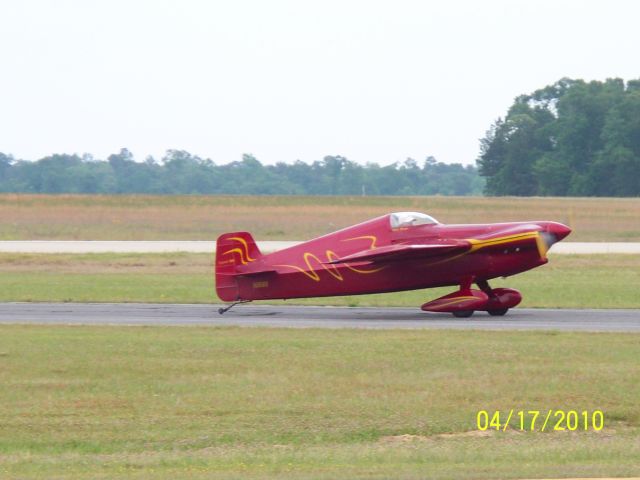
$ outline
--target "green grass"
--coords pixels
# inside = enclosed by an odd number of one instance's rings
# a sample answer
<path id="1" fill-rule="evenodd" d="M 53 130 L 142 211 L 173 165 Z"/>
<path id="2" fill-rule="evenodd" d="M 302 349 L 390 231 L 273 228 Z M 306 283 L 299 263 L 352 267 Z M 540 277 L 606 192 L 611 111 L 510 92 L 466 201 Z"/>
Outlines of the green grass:
<path id="1" fill-rule="evenodd" d="M 417 331 L 309 330 L 172 327 L 62 327 L 0 326 L 0 478 L 283 478 L 500 478 L 640 474 L 637 459 L 640 455 L 640 336 L 619 334 Z M 474 430 L 477 410 L 510 409 L 603 409 L 606 428 L 602 432 L 492 433 L 485 437 L 466 433 Z"/>
<path id="2" fill-rule="evenodd" d="M 151 302 L 190 303 L 218 303 L 214 288 L 212 254 L 102 254 L 66 255 L 0 254 L 0 301 Z M 507 286 L 519 289 L 524 295 L 523 307 L 593 308 L 640 308 L 640 296 L 637 289 L 640 284 L 640 255 L 554 255 L 547 265 L 508 279 L 498 279 L 492 282 L 493 286 Z M 416 307 L 427 301 L 449 292 L 454 288 L 445 288 L 386 294 L 291 300 L 286 303 L 352 306 L 405 306 Z"/>

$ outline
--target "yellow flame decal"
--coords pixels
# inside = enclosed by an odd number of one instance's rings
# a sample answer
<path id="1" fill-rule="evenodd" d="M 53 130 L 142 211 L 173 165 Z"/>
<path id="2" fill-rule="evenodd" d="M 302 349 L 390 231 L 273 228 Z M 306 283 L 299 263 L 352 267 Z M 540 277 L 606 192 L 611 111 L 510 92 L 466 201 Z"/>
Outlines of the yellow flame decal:
<path id="1" fill-rule="evenodd" d="M 377 241 L 377 237 L 373 235 L 365 235 L 361 236 L 348 238 L 341 241 L 351 241 L 363 239 L 371 242 L 369 249 L 373 250 L 377 248 L 376 243 Z M 342 264 L 348 269 L 357 273 L 364 274 L 369 274 L 378 272 L 387 267 L 383 266 L 378 268 L 366 270 L 363 269 L 359 269 L 348 264 Z M 335 253 L 331 251 L 327 251 L 327 257 L 329 261 L 333 261 L 339 258 Z M 330 254 L 336 257 L 331 259 Z"/>
<path id="2" fill-rule="evenodd" d="M 248 263 L 244 258 L 244 252 L 239 248 L 233 248 L 235 249 L 231 249 L 223 253 L 223 255 L 227 255 L 235 253 L 238 253 L 242 264 L 245 265 Z"/>
<path id="3" fill-rule="evenodd" d="M 246 240 L 240 237 L 229 237 L 229 240 L 234 240 L 240 242 L 243 246 L 245 250 L 246 258 L 248 262 L 255 261 L 255 259 L 251 258 L 249 254 L 249 248 L 247 243 Z"/>
<path id="4" fill-rule="evenodd" d="M 377 237 L 372 235 L 365 235 L 363 236 L 348 238 L 341 241 L 347 242 L 345 241 L 350 241 L 362 239 L 366 239 L 371 241 L 371 245 L 370 245 L 369 249 L 375 249 L 376 245 Z"/>
<path id="5" fill-rule="evenodd" d="M 321 261 L 319 257 L 314 254 L 309 252 L 304 252 L 303 258 L 308 268 L 308 270 L 299 267 L 294 265 L 274 265 L 281 267 L 287 267 L 295 269 L 306 275 L 308 277 L 317 282 L 319 282 L 321 279 L 319 275 L 311 264 L 309 259 L 314 259 L 327 271 L 335 278 L 340 281 L 344 281 L 342 276 L 335 265 L 331 265 L 327 266 Z"/>
<path id="6" fill-rule="evenodd" d="M 357 268 L 352 266 L 348 264 L 342 264 L 348 269 L 357 273 L 364 274 L 369 274 L 378 272 L 387 267 L 383 266 L 378 268 L 367 270 Z M 327 258 L 329 262 L 339 259 L 338 255 L 334 251 L 327 250 L 326 253 Z"/>
<path id="7" fill-rule="evenodd" d="M 274 265 L 277 267 L 285 267 L 292 268 L 302 273 L 309 278 L 317 282 L 322 281 L 316 269 L 311 264 L 310 259 L 313 259 L 321 265 L 328 273 L 339 281 L 343 281 L 344 279 L 338 268 L 335 264 L 326 265 L 317 255 L 309 252 L 305 252 L 303 258 L 308 269 L 308 270 L 295 265 L 286 264 Z M 385 266 L 373 269 L 362 269 L 351 266 L 344 263 L 344 267 L 356 273 L 363 274 L 370 274 L 378 272 L 387 267 Z M 340 258 L 334 251 L 326 250 L 325 254 L 328 262 L 331 262 Z M 366 238 L 372 238 L 372 244 L 375 245 L 375 237 L 367 236 Z"/>
<path id="8" fill-rule="evenodd" d="M 316 271 L 311 267 L 310 266 L 311 271 L 307 271 L 300 267 L 294 265 L 284 264 L 280 264 L 278 265 L 273 265 L 276 267 L 285 267 L 292 268 L 302 273 L 313 280 L 317 282 L 321 281 L 320 280 L 320 277 Z"/>
<path id="9" fill-rule="evenodd" d="M 223 255 L 227 255 L 235 253 L 238 253 L 242 264 L 246 265 L 251 262 L 256 260 L 250 256 L 249 252 L 249 248 L 247 242 L 243 238 L 239 237 L 230 237 L 227 239 L 239 242 L 243 247 L 242 249 L 237 247 L 229 250 L 221 254 Z"/>

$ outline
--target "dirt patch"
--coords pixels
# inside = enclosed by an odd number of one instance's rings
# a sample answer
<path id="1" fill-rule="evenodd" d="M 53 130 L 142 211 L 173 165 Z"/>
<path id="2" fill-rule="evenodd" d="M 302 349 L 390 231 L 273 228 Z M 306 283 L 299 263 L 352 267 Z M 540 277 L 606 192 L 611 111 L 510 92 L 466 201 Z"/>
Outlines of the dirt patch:
<path id="1" fill-rule="evenodd" d="M 483 431 L 479 430 L 471 430 L 473 431 L 460 432 L 446 433 L 435 435 L 434 438 L 443 439 L 468 438 L 484 438 L 493 436 L 495 432 L 494 430 L 487 430 Z"/>
<path id="2" fill-rule="evenodd" d="M 433 440 L 433 437 L 419 435 L 405 434 L 397 435 L 385 436 L 379 439 L 379 443 L 394 444 L 398 444 L 411 443 L 416 442 L 429 441 Z"/>
<path id="3" fill-rule="evenodd" d="M 440 439 L 472 438 L 484 438 L 493 436 L 494 432 L 488 430 L 486 431 L 474 430 L 472 431 L 458 432 L 437 434 L 428 436 L 423 435 L 405 434 L 387 436 L 380 438 L 379 442 L 387 444 L 402 444 L 418 442 L 433 441 Z"/>

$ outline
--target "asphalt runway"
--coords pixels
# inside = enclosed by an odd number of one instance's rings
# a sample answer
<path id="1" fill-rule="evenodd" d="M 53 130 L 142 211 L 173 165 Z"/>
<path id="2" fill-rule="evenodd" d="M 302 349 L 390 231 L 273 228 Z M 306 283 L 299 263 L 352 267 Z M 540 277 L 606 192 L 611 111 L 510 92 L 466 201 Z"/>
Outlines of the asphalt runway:
<path id="1" fill-rule="evenodd" d="M 513 309 L 505 317 L 492 317 L 484 312 L 476 312 L 472 318 L 459 319 L 447 314 L 433 314 L 422 312 L 417 308 L 369 308 L 239 305 L 223 315 L 217 314 L 218 305 L 136 304 L 17 303 L 0 303 L 0 323 L 78 325 L 179 325 L 308 328 L 418 329 L 521 330 L 550 330 L 606 332 L 640 332 L 640 310 Z"/>

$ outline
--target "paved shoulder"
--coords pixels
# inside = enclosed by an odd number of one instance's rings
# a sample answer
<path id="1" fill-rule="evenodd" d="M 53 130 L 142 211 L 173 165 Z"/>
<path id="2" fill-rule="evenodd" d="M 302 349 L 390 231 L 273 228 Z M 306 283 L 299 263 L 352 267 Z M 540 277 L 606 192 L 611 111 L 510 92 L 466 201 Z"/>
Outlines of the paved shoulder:
<path id="1" fill-rule="evenodd" d="M 0 307 L 0 323 L 65 324 L 168 325 L 249 326 L 259 326 L 293 328 L 352 328 L 409 329 L 435 328 L 446 329 L 521 330 L 542 330 L 640 332 L 640 310 L 602 310 L 514 309 L 503 317 L 493 317 L 481 312 L 468 319 L 458 319 L 446 314 L 427 314 L 415 308 L 361 308 L 241 305 L 223 315 L 217 314 L 218 305 L 136 304 L 21 303 L 2 303 Z"/>

